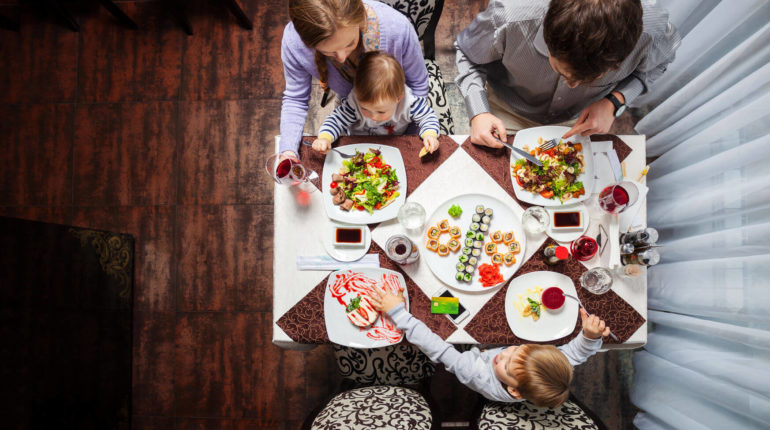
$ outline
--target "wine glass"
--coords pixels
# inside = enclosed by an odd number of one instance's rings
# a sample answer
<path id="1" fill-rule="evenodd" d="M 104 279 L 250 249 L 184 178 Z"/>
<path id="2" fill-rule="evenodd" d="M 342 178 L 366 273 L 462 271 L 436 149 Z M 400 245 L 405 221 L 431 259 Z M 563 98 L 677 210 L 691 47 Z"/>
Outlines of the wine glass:
<path id="1" fill-rule="evenodd" d="M 266 160 L 265 167 L 266 171 L 276 183 L 283 184 L 297 185 L 307 181 L 313 171 L 305 167 L 298 159 L 282 154 L 273 154 Z"/>
<path id="2" fill-rule="evenodd" d="M 638 197 L 638 188 L 631 182 L 624 181 L 605 187 L 600 193 L 598 199 L 599 206 L 608 213 L 616 214 L 621 212 L 635 203 Z"/>
<path id="3" fill-rule="evenodd" d="M 550 221 L 548 212 L 543 207 L 537 206 L 532 206 L 526 209 L 522 217 L 522 227 L 528 232 L 532 234 L 542 233 L 548 228 Z"/>
<path id="4" fill-rule="evenodd" d="M 610 290 L 613 282 L 612 274 L 608 269 L 601 267 L 595 267 L 588 270 L 581 275 L 580 280 L 581 286 L 593 294 L 603 294 Z"/>
<path id="5" fill-rule="evenodd" d="M 578 261 L 585 261 L 589 260 L 595 256 L 599 248 L 596 240 L 591 237 L 583 235 L 571 242 L 571 253 Z"/>

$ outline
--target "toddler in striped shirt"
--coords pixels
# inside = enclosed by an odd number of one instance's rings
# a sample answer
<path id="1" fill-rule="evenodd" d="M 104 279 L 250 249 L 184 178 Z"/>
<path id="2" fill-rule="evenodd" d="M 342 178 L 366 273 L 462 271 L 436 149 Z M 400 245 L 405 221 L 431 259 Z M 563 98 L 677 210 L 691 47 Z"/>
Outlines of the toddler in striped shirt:
<path id="1" fill-rule="evenodd" d="M 438 147 L 439 122 L 426 97 L 416 97 L 406 85 L 403 69 L 393 56 L 379 51 L 373 51 L 365 54 L 358 65 L 352 91 L 326 119 L 319 130 L 318 137 L 313 143 L 313 149 L 326 154 L 331 147 L 331 143 L 343 135 L 402 135 L 413 121 L 419 126 L 419 134 L 423 141 L 425 151 L 434 152 Z"/>

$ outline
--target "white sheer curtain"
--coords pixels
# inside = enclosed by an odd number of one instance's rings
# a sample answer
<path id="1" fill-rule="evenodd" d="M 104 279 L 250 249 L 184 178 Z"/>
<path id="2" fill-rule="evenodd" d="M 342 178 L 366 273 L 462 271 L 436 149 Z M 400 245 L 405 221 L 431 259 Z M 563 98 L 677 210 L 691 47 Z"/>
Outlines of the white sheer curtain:
<path id="1" fill-rule="evenodd" d="M 663 262 L 648 271 L 650 331 L 648 344 L 634 356 L 635 375 L 631 398 L 641 411 L 633 421 L 640 429 L 770 429 L 770 0 L 672 0 L 661 1 L 684 37 L 676 59 L 654 90 L 636 102 L 654 109 L 637 124 L 636 131 L 648 136 L 648 155 L 659 157 L 652 163 L 648 179 L 648 224 L 660 228 Z"/>

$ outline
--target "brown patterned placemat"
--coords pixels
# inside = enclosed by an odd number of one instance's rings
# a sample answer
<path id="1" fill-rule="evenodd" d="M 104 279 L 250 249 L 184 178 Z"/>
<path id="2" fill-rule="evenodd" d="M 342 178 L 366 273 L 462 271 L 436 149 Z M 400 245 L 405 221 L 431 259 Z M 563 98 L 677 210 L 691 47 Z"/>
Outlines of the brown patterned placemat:
<path id="1" fill-rule="evenodd" d="M 602 295 L 595 295 L 580 287 L 579 277 L 586 269 L 583 265 L 573 258 L 553 266 L 545 264 L 543 253 L 544 247 L 558 244 L 549 237 L 528 261 L 524 263 L 513 277 L 536 271 L 554 271 L 568 276 L 575 284 L 580 299 L 590 314 L 595 314 L 604 320 L 618 338 L 621 343 L 627 340 L 646 320 L 630 305 L 612 290 Z M 498 291 L 482 308 L 478 313 L 465 327 L 465 331 L 482 344 L 513 344 L 530 343 L 530 341 L 520 338 L 513 334 L 507 322 L 505 311 L 505 299 L 510 282 Z M 581 321 L 579 317 L 571 334 L 562 338 L 546 342 L 536 342 L 544 344 L 564 344 L 579 334 L 581 330 Z M 604 337 L 604 343 L 619 343 L 608 337 Z"/>
<path id="2" fill-rule="evenodd" d="M 324 298 L 325 290 L 328 280 L 328 275 L 296 304 L 283 315 L 279 319 L 276 323 L 294 341 L 307 344 L 317 344 L 330 342 L 326 329 L 324 309 Z M 382 268 L 396 271 L 402 274 L 406 281 L 411 313 L 426 324 L 432 330 L 444 339 L 445 339 L 457 329 L 445 316 L 430 314 L 430 300 L 406 273 L 386 256 L 383 249 L 373 241 L 369 253 L 378 253 L 380 257 L 380 264 Z"/>
<path id="3" fill-rule="evenodd" d="M 407 196 L 414 190 L 454 152 L 459 146 L 453 139 L 446 135 L 439 136 L 440 147 L 437 151 L 420 158 L 419 153 L 423 146 L 422 140 L 416 135 L 403 135 L 401 136 L 350 136 L 340 138 L 336 147 L 359 143 L 371 143 L 396 147 L 401 153 L 407 176 Z M 310 146 L 300 145 L 299 156 L 305 166 L 315 171 L 322 176 L 325 155 L 312 150 Z M 315 136 L 304 136 L 303 140 L 314 141 Z"/>
<path id="4" fill-rule="evenodd" d="M 510 151 L 506 148 L 493 148 L 472 144 L 469 137 L 461 146 L 515 201 L 525 209 L 533 205 L 519 201 L 516 197 L 513 188 L 511 176 L 510 159 Z M 629 156 L 632 150 L 625 142 L 616 135 L 604 134 L 591 136 L 591 141 L 612 141 L 620 162 Z M 513 144 L 514 134 L 508 137 L 508 143 Z"/>

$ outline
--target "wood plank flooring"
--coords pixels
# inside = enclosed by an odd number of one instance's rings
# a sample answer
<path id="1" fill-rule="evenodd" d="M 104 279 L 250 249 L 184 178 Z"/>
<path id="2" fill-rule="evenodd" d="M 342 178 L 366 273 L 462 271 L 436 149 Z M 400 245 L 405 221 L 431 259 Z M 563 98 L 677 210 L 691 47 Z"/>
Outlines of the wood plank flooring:
<path id="1" fill-rule="evenodd" d="M 0 13 L 21 22 L 19 33 L 0 29 L 0 176 L 0 215 L 130 233 L 136 238 L 133 399 L 132 422 L 136 429 L 297 429 L 307 412 L 336 389 L 339 379 L 330 346 L 303 352 L 283 350 L 272 345 L 272 186 L 261 168 L 278 132 L 283 75 L 280 59 L 280 40 L 288 16 L 285 0 L 240 0 L 241 5 L 254 24 L 253 31 L 243 30 L 225 8 L 214 1 L 193 1 L 187 12 L 195 34 L 189 37 L 159 1 L 117 2 L 139 25 L 139 31 L 125 30 L 100 6 L 74 10 L 82 31 L 74 34 L 51 17 L 10 1 L 0 2 Z M 602 402 L 601 397 L 627 389 L 628 355 L 613 353 L 600 355 L 576 371 L 575 389 L 614 429 L 628 426 L 628 401 Z M 484 0 L 447 1 L 437 31 L 437 58 L 447 82 L 458 134 L 468 132 L 462 99 L 454 86 L 454 36 L 486 5 Z M 470 421 L 475 395 L 443 370 L 434 378 L 433 391 L 446 421 Z M 309 117 L 309 124 L 317 124 L 323 116 L 316 108 Z M 623 125 L 628 133 L 632 119 Z"/>

